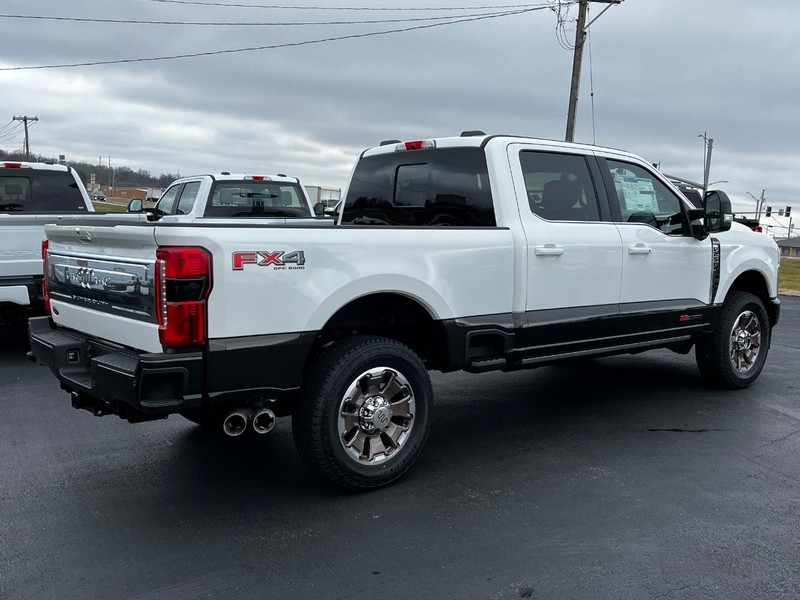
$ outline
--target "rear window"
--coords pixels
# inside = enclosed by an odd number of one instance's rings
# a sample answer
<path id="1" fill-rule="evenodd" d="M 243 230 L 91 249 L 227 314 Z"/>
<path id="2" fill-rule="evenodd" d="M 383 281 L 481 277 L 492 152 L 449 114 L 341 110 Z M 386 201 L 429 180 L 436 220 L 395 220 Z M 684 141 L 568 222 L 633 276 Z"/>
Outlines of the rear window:
<path id="1" fill-rule="evenodd" d="M 0 173 L 0 212 L 51 213 L 67 213 L 86 212 L 86 206 L 78 185 L 71 173 L 55 171 L 39 171 L 27 169 L 3 169 Z"/>
<path id="2" fill-rule="evenodd" d="M 490 227 L 496 224 L 484 151 L 480 148 L 453 148 L 416 150 L 364 157 L 358 162 L 345 199 L 341 224 L 350 225 L 437 226 L 467 226 Z"/>
<path id="3" fill-rule="evenodd" d="M 264 181 L 219 181 L 214 185 L 209 203 L 206 208 L 205 217 L 310 217 L 311 213 L 299 184 L 279 183 Z"/>

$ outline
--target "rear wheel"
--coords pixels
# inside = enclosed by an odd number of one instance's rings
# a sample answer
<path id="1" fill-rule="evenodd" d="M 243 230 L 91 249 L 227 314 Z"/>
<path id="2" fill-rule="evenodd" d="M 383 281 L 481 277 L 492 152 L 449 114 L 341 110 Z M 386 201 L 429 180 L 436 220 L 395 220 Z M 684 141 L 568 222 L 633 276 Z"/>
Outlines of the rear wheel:
<path id="1" fill-rule="evenodd" d="M 697 364 L 701 372 L 706 379 L 718 386 L 731 389 L 743 388 L 748 386 L 758 377 L 765 363 L 770 342 L 771 331 L 768 317 L 763 304 L 757 296 L 746 292 L 731 292 L 724 304 L 717 330 L 697 343 L 695 352 Z"/>
<path id="2" fill-rule="evenodd" d="M 420 359 L 410 348 L 391 339 L 367 336 L 356 336 L 335 344 L 319 357 L 308 373 L 293 415 L 293 435 L 299 453 L 315 470 L 337 485 L 352 489 L 376 488 L 390 483 L 408 470 L 421 452 L 428 435 L 433 401 L 432 387 L 427 370 Z"/>

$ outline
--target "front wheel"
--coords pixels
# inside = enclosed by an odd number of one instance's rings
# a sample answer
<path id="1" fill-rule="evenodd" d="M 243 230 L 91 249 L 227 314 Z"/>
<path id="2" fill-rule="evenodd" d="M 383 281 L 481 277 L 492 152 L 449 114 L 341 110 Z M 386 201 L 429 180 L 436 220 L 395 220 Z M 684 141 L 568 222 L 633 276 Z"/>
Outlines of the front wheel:
<path id="1" fill-rule="evenodd" d="M 428 372 L 421 360 L 409 347 L 391 339 L 368 336 L 357 336 L 334 344 L 319 357 L 304 378 L 305 382 L 292 418 L 294 440 L 300 454 L 312 467 L 330 481 L 344 488 L 357 489 L 377 488 L 397 479 L 409 469 L 421 452 L 430 428 L 433 393 Z"/>
<path id="2" fill-rule="evenodd" d="M 757 378 L 764 366 L 769 348 L 771 332 L 768 316 L 761 300 L 755 295 L 745 292 L 731 292 L 723 306 L 717 330 L 698 342 L 696 346 L 696 362 L 703 376 L 715 385 L 730 389 L 746 388 Z"/>

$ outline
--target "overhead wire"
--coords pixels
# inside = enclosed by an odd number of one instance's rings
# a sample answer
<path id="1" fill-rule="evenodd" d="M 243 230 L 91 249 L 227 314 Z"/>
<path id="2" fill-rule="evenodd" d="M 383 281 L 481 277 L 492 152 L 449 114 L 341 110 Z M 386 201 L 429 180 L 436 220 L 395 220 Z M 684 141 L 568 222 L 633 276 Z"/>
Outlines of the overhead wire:
<path id="1" fill-rule="evenodd" d="M 308 6 L 265 4 L 250 4 L 219 2 L 209 2 L 198 0 L 144 0 L 157 3 L 215 7 L 261 9 L 293 10 L 338 11 L 444 11 L 477 10 L 518 9 L 534 6 L 529 3 L 519 4 L 476 6 L 418 7 L 368 7 L 362 6 L 358 7 L 352 6 Z M 562 0 L 566 3 L 573 3 L 578 0 Z"/>
<path id="2" fill-rule="evenodd" d="M 19 122 L 13 119 L 12 119 L 1 128 L 0 129 L 0 134 L 2 134 L 10 128 L 15 125 L 19 125 Z"/>
<path id="3" fill-rule="evenodd" d="M 250 47 L 152 57 L 121 59 L 42 65 L 7 67 L 0 67 L 0 72 L 70 68 L 107 65 L 149 62 L 184 59 L 211 56 L 285 48 L 295 47 L 353 39 L 365 38 L 426 29 L 469 22 L 473 22 L 521 14 L 548 9 L 548 5 L 515 10 L 485 14 L 478 16 L 459 18 L 446 21 L 408 27 L 371 32 L 359 33 L 293 42 Z"/>
<path id="4" fill-rule="evenodd" d="M 23 132 L 23 128 L 21 122 L 16 122 L 16 127 L 12 129 L 4 131 L 3 133 L 0 133 L 0 141 L 6 141 L 14 138 L 18 136 Z"/>
<path id="5" fill-rule="evenodd" d="M 557 21 L 555 30 L 556 32 L 556 38 L 560 46 L 564 49 L 570 51 L 574 50 L 574 45 L 569 39 L 567 31 L 567 25 L 569 22 L 569 10 L 571 5 L 576 3 L 571 0 L 548 0 L 552 11 L 556 14 Z"/>
<path id="6" fill-rule="evenodd" d="M 249 27 L 300 26 L 329 25 L 351 25 L 392 23 L 438 21 L 457 18 L 473 17 L 496 14 L 494 13 L 474 13 L 454 16 L 453 15 L 429 17 L 412 17 L 389 19 L 349 20 L 329 21 L 266 22 L 230 22 L 208 21 L 174 21 L 117 19 L 27 15 L 5 14 L 0 14 L 0 19 L 41 20 L 68 22 L 112 24 L 187 26 L 226 26 Z"/>

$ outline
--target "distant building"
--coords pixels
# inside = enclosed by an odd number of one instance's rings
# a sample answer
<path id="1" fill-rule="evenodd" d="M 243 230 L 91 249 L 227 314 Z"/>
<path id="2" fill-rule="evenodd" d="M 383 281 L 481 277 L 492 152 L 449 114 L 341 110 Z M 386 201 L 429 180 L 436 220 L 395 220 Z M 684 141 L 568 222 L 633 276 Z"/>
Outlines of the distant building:
<path id="1" fill-rule="evenodd" d="M 146 200 L 147 188 L 135 187 L 119 187 L 121 186 L 110 187 L 104 185 L 100 187 L 101 192 L 108 198 L 114 197 L 129 200 L 136 198 Z"/>
<path id="2" fill-rule="evenodd" d="M 794 238 L 775 240 L 780 249 L 780 255 L 790 257 L 800 257 L 800 237 L 794 237 Z"/>

